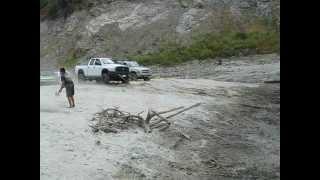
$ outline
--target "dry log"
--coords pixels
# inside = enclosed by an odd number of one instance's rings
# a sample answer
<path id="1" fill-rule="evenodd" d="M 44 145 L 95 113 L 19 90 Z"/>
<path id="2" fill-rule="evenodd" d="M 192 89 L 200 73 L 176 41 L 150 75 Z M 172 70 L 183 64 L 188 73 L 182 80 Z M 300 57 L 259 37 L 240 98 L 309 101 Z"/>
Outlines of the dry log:
<path id="1" fill-rule="evenodd" d="M 143 111 L 137 115 L 133 115 L 127 112 L 121 111 L 117 108 L 109 108 L 104 110 L 100 113 L 97 113 L 97 123 L 95 126 L 91 126 L 95 132 L 100 130 L 107 133 L 112 132 L 116 133 L 122 129 L 127 129 L 130 124 L 137 124 L 144 129 L 146 133 L 150 133 L 152 129 L 156 128 L 160 128 L 160 130 L 164 130 L 168 128 L 171 124 L 168 119 L 188 110 L 195 107 L 200 106 L 200 102 L 196 104 L 191 106 L 187 108 L 183 109 L 183 106 L 159 112 L 149 109 L 146 118 L 141 117 L 140 115 Z M 176 110 L 180 110 L 180 111 L 172 115 L 165 117 L 161 115 L 169 112 L 178 111 Z M 181 132 L 179 132 L 183 137 L 190 140 L 190 137 Z M 151 120 L 156 121 L 150 124 Z M 154 116 L 158 117 L 153 120 Z M 160 123 L 164 121 L 166 123 Z"/>
<path id="2" fill-rule="evenodd" d="M 166 118 L 162 116 L 158 113 L 156 111 L 152 110 L 151 112 L 155 115 L 159 117 L 160 119 L 155 122 L 154 122 L 150 125 L 151 127 L 156 125 L 162 122 L 163 121 L 165 121 L 169 126 L 170 124 L 170 123 Z"/>
<path id="3" fill-rule="evenodd" d="M 270 81 L 264 81 L 264 83 L 280 83 L 280 80 L 272 80 Z"/>
<path id="4" fill-rule="evenodd" d="M 159 126 L 160 130 L 159 128 L 159 131 L 163 131 L 169 128 L 171 126 L 167 124 L 164 124 L 163 127 L 160 128 L 160 127 Z"/>
<path id="5" fill-rule="evenodd" d="M 112 128 L 104 126 L 101 126 L 97 127 L 89 125 L 90 127 L 94 129 L 94 132 L 98 132 L 100 130 L 106 132 L 106 133 L 110 132 L 117 133 L 118 131 Z"/>
<path id="6" fill-rule="evenodd" d="M 151 133 L 150 125 L 144 121 L 143 126 L 146 133 Z"/>
<path id="7" fill-rule="evenodd" d="M 181 135 L 183 137 L 189 140 L 191 140 L 190 136 L 187 135 L 179 130 L 178 131 Z"/>
<path id="8" fill-rule="evenodd" d="M 176 128 L 175 129 L 181 136 L 182 137 L 187 138 L 185 139 L 191 140 L 190 136 L 189 136 L 181 131 L 180 129 Z"/>
<path id="9" fill-rule="evenodd" d="M 90 125 L 88 126 L 91 127 L 94 133 L 98 132 L 100 130 L 94 126 Z"/>
<path id="10" fill-rule="evenodd" d="M 152 112 L 149 108 L 148 111 L 146 119 L 145 118 L 146 123 L 148 123 L 149 124 L 151 119 L 153 118 L 154 114 L 152 114 Z"/>
<path id="11" fill-rule="evenodd" d="M 150 121 L 152 117 L 151 112 L 149 109 L 148 112 L 147 116 L 145 120 L 143 120 L 143 126 L 146 133 L 151 133 L 150 125 Z"/>
<path id="12" fill-rule="evenodd" d="M 116 117 L 125 115 L 125 113 L 117 109 L 113 108 L 109 108 L 101 112 L 101 115 L 107 117 L 111 117 L 109 116 Z M 109 114 L 108 112 L 109 110 Z"/>
<path id="13" fill-rule="evenodd" d="M 141 114 L 145 111 L 142 111 L 137 114 L 139 117 L 140 115 Z"/>
<path id="14" fill-rule="evenodd" d="M 155 111 L 154 114 L 158 116 L 159 117 L 161 118 L 160 119 L 152 123 L 151 123 L 150 127 L 151 125 L 151 127 L 156 125 L 162 122 L 162 121 L 166 121 L 169 122 L 169 120 L 168 119 L 177 115 L 181 113 L 191 109 L 200 105 L 202 103 L 199 103 L 195 104 L 178 112 L 167 117 L 160 116 L 160 114 L 161 113 L 157 113 L 157 115 Z M 177 107 L 179 108 L 175 108 L 167 111 L 172 112 L 170 111 L 181 109 L 181 107 Z M 162 113 L 165 112 L 164 110 Z"/>
<path id="15" fill-rule="evenodd" d="M 99 130 L 103 131 L 107 133 L 111 132 L 115 133 L 119 133 L 118 132 L 116 129 L 105 126 L 101 126 L 103 127 L 99 127 Z"/>
<path id="16" fill-rule="evenodd" d="M 264 107 L 252 105 L 240 103 L 238 104 L 244 106 L 258 109 L 262 109 L 266 107 Z"/>
<path id="17" fill-rule="evenodd" d="M 180 111 L 176 113 L 166 117 L 166 119 L 168 119 L 182 113 L 193 108 L 198 106 L 202 104 L 201 103 L 197 103 L 193 105 Z"/>
<path id="18" fill-rule="evenodd" d="M 184 108 L 184 106 L 179 106 L 181 107 L 174 108 L 169 110 L 158 112 L 158 114 L 162 114 L 167 113 L 178 110 Z"/>
<path id="19" fill-rule="evenodd" d="M 150 127 L 156 126 L 157 125 L 163 121 L 162 119 L 156 119 L 155 121 L 150 124 Z"/>
<path id="20" fill-rule="evenodd" d="M 159 128 L 165 125 L 169 126 L 172 124 L 169 122 L 165 123 L 163 123 L 151 126 L 150 125 L 151 129 L 153 129 Z"/>

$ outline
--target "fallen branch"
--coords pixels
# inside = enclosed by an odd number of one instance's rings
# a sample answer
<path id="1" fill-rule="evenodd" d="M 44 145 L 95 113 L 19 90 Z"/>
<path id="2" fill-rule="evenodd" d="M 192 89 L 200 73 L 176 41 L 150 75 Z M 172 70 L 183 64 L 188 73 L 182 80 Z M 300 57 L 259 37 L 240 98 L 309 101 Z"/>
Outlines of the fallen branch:
<path id="1" fill-rule="evenodd" d="M 196 104 L 195 104 L 178 112 L 176 113 L 166 117 L 162 117 L 161 119 L 160 115 L 159 118 L 160 116 L 160 119 L 152 123 L 150 126 L 154 126 L 159 123 L 165 120 L 165 121 L 169 122 L 168 119 L 173 117 L 184 112 L 200 105 L 202 103 L 198 103 Z M 176 108 L 174 109 L 178 109 L 179 108 Z M 158 115 L 159 115 L 161 114 L 158 113 Z M 170 113 L 172 111 L 171 109 Z M 180 110 L 181 108 L 179 107 Z"/>
<path id="2" fill-rule="evenodd" d="M 179 133 L 180 136 L 186 139 L 191 140 L 190 136 L 189 136 L 181 131 L 181 130 L 177 128 L 173 128 Z"/>
<path id="3" fill-rule="evenodd" d="M 107 133 L 110 132 L 114 133 L 118 133 L 118 131 L 116 129 L 105 126 L 100 127 L 98 129 L 102 131 Z"/>
<path id="4" fill-rule="evenodd" d="M 240 103 L 238 104 L 244 106 L 258 109 L 262 109 L 266 107 L 264 107 L 252 105 Z"/>
<path id="5" fill-rule="evenodd" d="M 178 131 L 181 135 L 183 137 L 189 140 L 191 140 L 190 136 L 187 135 L 179 130 Z"/>
<path id="6" fill-rule="evenodd" d="M 174 114 L 167 117 L 165 118 L 167 119 L 171 118 L 186 111 L 196 107 L 202 104 L 200 103 L 196 103 L 198 104 L 195 104 L 178 112 Z"/>
<path id="7" fill-rule="evenodd" d="M 168 124 L 170 125 L 170 122 L 167 120 L 168 119 L 162 116 L 158 113 L 156 111 L 152 110 L 151 112 L 155 115 L 159 117 L 160 119 L 158 121 L 154 122 L 150 125 L 151 127 L 156 125 L 164 121 Z"/>
<path id="8" fill-rule="evenodd" d="M 116 133 L 129 127 L 133 125 L 137 125 L 143 128 L 146 133 L 152 132 L 152 129 L 158 128 L 162 131 L 170 127 L 171 123 L 168 119 L 173 117 L 181 113 L 191 109 L 200 105 L 200 103 L 198 103 L 184 109 L 183 110 L 183 106 L 167 110 L 158 112 L 154 110 L 149 109 L 147 115 L 145 119 L 139 115 L 145 111 L 140 112 L 136 115 L 131 114 L 128 112 L 122 111 L 117 108 L 110 108 L 106 109 L 101 112 L 96 114 L 92 121 L 96 121 L 96 124 L 93 126 L 89 125 L 93 130 L 95 132 L 102 131 L 107 133 L 111 132 Z M 165 117 L 160 114 L 165 114 L 170 112 L 177 111 L 178 109 L 179 111 L 169 116 Z M 189 136 L 178 130 L 179 134 L 183 137 L 190 140 Z"/>
<path id="9" fill-rule="evenodd" d="M 272 80 L 270 81 L 264 81 L 264 83 L 280 83 L 280 80 Z"/>
<path id="10" fill-rule="evenodd" d="M 158 120 L 150 124 L 150 127 L 153 128 L 163 121 L 162 119 L 158 119 Z"/>
<path id="11" fill-rule="evenodd" d="M 170 126 L 170 124 L 164 124 L 163 127 L 158 127 L 160 128 L 159 131 L 163 131 L 169 128 Z"/>
<path id="12" fill-rule="evenodd" d="M 150 121 L 152 117 L 151 111 L 149 109 L 148 112 L 147 116 L 145 120 L 143 120 L 143 126 L 145 130 L 146 133 L 150 133 L 151 132 L 150 125 Z"/>
<path id="13" fill-rule="evenodd" d="M 139 117 L 140 115 L 141 114 L 145 111 L 142 111 L 137 114 Z"/>
<path id="14" fill-rule="evenodd" d="M 88 126 L 92 128 L 94 133 L 99 131 L 99 129 L 94 126 L 90 125 Z"/>
<path id="15" fill-rule="evenodd" d="M 175 108 L 165 111 L 158 112 L 158 114 L 162 114 L 167 113 L 178 110 L 184 108 L 184 106 L 180 106 L 180 107 Z"/>
<path id="16" fill-rule="evenodd" d="M 146 119 L 145 118 L 146 123 L 148 123 L 149 124 L 151 119 L 153 118 L 154 114 L 152 114 L 152 112 L 149 108 L 148 113 Z"/>
<path id="17" fill-rule="evenodd" d="M 163 124 L 159 124 L 151 126 L 150 125 L 151 129 L 154 129 L 162 127 L 164 125 L 168 125 L 169 126 L 172 124 L 170 123 L 164 123 L 166 124 L 161 123 Z"/>
<path id="18" fill-rule="evenodd" d="M 117 133 L 118 131 L 112 128 L 104 126 L 98 127 L 94 127 L 96 126 L 88 125 L 95 130 L 94 131 L 94 132 L 98 132 L 99 130 L 103 131 L 107 133 L 110 132 Z"/>

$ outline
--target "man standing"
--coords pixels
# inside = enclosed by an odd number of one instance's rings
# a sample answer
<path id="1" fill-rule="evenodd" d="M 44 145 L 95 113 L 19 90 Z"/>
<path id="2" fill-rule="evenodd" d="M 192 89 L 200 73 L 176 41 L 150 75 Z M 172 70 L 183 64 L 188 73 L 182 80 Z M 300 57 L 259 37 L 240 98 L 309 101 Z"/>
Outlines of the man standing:
<path id="1" fill-rule="evenodd" d="M 75 107 L 74 98 L 74 84 L 72 80 L 68 74 L 66 73 L 65 68 L 60 68 L 61 84 L 61 86 L 58 92 L 59 95 L 64 87 L 65 89 L 66 87 L 66 94 L 69 104 L 69 108 L 73 108 Z"/>

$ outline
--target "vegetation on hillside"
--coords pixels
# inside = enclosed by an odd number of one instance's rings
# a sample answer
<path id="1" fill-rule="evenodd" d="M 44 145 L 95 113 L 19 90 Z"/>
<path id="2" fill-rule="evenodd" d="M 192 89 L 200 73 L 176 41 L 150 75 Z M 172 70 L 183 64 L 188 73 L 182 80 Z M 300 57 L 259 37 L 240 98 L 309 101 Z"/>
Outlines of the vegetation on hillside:
<path id="1" fill-rule="evenodd" d="M 45 13 L 41 14 L 48 18 L 55 19 L 53 18 L 62 17 L 66 17 L 72 13 L 73 11 L 81 9 L 87 6 L 87 4 L 88 0 L 40 0 L 40 11 L 44 11 Z"/>
<path id="2" fill-rule="evenodd" d="M 253 23 L 241 31 L 229 25 L 222 31 L 218 33 L 212 33 L 202 34 L 195 37 L 189 45 L 183 45 L 175 41 L 168 41 L 162 44 L 158 52 L 143 54 L 130 55 L 128 58 L 135 60 L 142 64 L 149 65 L 153 65 L 155 64 L 168 66 L 177 64 L 196 59 L 200 60 L 213 59 L 219 57 L 226 57 L 248 55 L 255 54 L 280 53 L 280 34 L 272 21 L 263 19 Z"/>
<path id="3" fill-rule="evenodd" d="M 72 68 L 79 63 L 79 62 L 81 58 L 81 57 L 85 56 L 86 52 L 85 50 L 81 49 L 73 49 L 73 48 L 69 50 L 67 55 L 65 59 L 63 60 L 61 60 L 57 63 L 61 66 L 63 66 L 67 68 Z"/>
<path id="4" fill-rule="evenodd" d="M 179 39 L 168 40 L 159 44 L 161 44 L 158 51 L 146 53 L 139 51 L 135 54 L 127 55 L 129 59 L 135 60 L 142 64 L 149 65 L 159 64 L 168 66 L 177 64 L 196 59 L 200 60 L 213 59 L 219 57 L 226 57 L 246 55 L 272 53 L 280 53 L 280 47 L 279 19 L 275 18 L 277 16 L 271 17 L 257 18 L 249 14 L 240 21 L 236 20 L 228 8 L 220 10 L 222 12 L 217 12 L 216 17 L 212 17 L 212 24 L 216 24 L 213 26 L 221 31 L 196 35 L 191 42 L 186 45 L 179 42 Z M 89 6 L 89 0 L 40 0 L 40 10 L 41 14 L 48 18 L 66 17 L 75 11 Z M 74 66 L 78 61 L 86 55 L 85 52 L 71 49 L 66 59 L 60 61 L 60 64 L 70 67 Z"/>

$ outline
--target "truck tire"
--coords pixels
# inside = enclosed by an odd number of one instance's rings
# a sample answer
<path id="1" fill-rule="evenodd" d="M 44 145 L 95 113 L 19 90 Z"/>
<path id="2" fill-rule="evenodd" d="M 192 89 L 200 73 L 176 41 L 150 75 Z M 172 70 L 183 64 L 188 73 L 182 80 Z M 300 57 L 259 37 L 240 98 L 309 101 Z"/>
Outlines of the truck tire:
<path id="1" fill-rule="evenodd" d="M 107 72 L 103 72 L 102 75 L 102 79 L 105 84 L 108 84 L 110 80 L 110 77 L 108 73 Z"/>
<path id="2" fill-rule="evenodd" d="M 143 77 L 144 81 L 150 81 L 150 77 L 144 77 L 144 79 Z"/>
<path id="3" fill-rule="evenodd" d="M 84 74 L 83 71 L 79 71 L 78 74 L 78 81 L 81 82 L 85 81 L 85 79 L 86 79 Z"/>
<path id="4" fill-rule="evenodd" d="M 130 72 L 129 77 L 131 81 L 136 81 L 138 78 L 137 74 L 134 72 Z"/>

